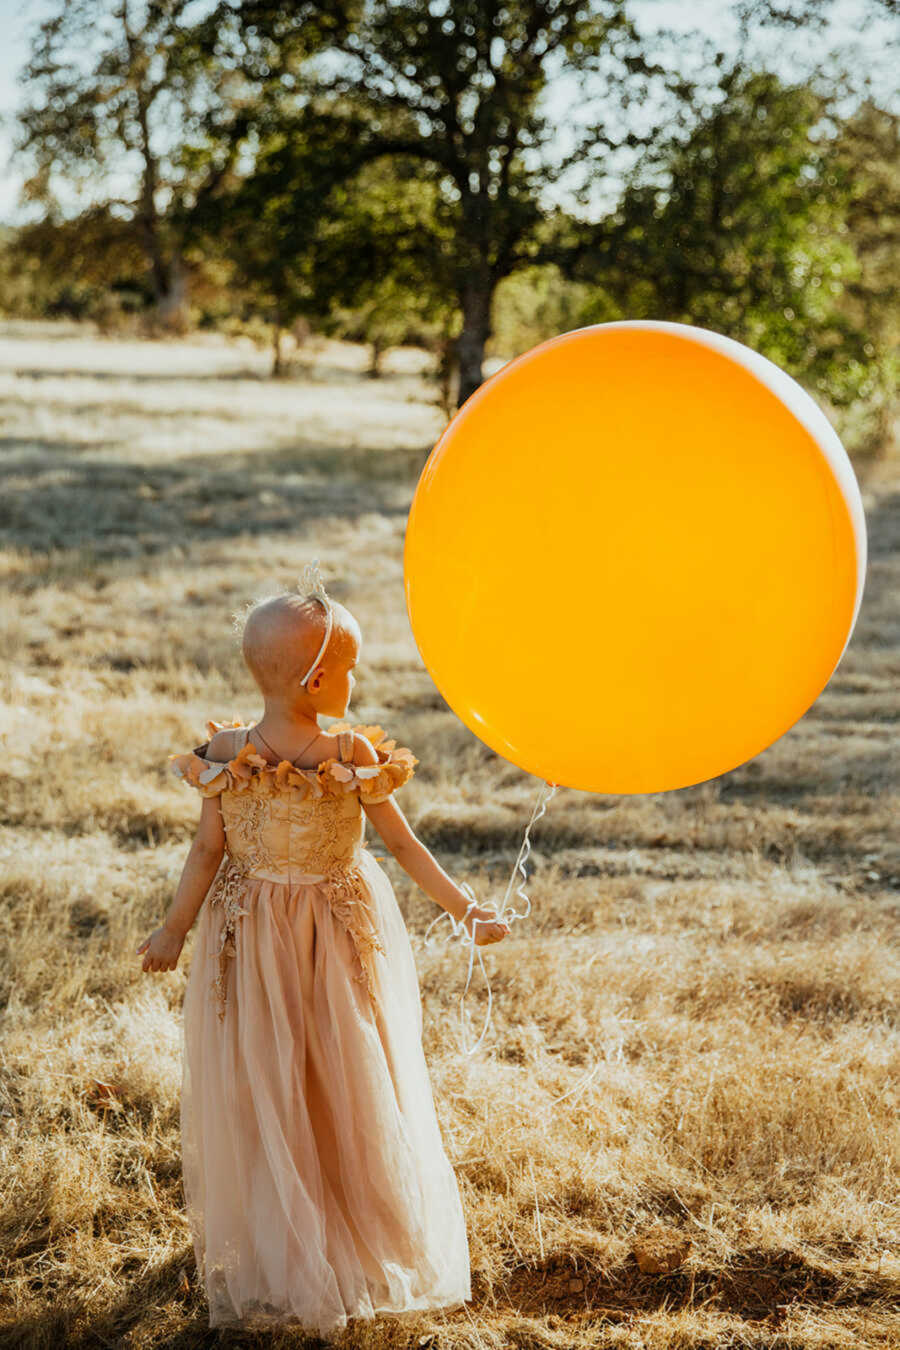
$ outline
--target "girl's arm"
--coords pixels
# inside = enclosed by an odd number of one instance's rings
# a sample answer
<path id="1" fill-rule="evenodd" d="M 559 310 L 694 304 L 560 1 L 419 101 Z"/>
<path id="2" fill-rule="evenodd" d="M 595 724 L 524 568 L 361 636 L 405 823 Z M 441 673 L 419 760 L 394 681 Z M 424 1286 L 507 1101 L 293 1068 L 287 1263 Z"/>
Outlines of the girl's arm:
<path id="1" fill-rule="evenodd" d="M 444 870 L 424 844 L 418 839 L 392 795 L 378 804 L 363 804 L 367 816 L 398 863 L 425 893 L 457 921 L 464 916 L 470 900 Z M 475 906 L 469 914 L 466 926 L 471 933 L 473 921 L 477 920 L 475 939 L 477 946 L 499 941 L 510 933 L 509 926 L 496 918 L 492 911 Z M 377 755 L 367 738 L 357 735 L 355 740 L 360 752 L 353 757 L 357 762 L 376 763 Z"/>
<path id="2" fill-rule="evenodd" d="M 223 856 L 225 845 L 225 833 L 218 796 L 203 798 L 199 825 L 163 926 L 183 939 L 190 930 Z"/>
<path id="3" fill-rule="evenodd" d="M 183 944 L 207 893 L 223 856 L 225 844 L 225 835 L 218 796 L 202 798 L 201 817 L 172 902 L 162 925 L 138 946 L 137 953 L 145 952 L 142 970 L 147 971 L 174 969 Z"/>

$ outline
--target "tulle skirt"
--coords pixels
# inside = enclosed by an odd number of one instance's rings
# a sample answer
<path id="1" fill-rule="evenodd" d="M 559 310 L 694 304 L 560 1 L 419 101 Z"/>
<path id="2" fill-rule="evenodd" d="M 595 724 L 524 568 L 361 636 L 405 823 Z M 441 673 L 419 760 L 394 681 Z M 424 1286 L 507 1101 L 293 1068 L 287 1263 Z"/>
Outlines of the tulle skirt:
<path id="1" fill-rule="evenodd" d="M 213 987 L 224 910 L 206 900 L 199 915 L 183 1008 L 181 1130 L 184 1192 L 197 1263 L 209 1300 L 210 1326 L 297 1324 L 322 1334 L 343 1328 L 349 1319 L 459 1305 L 471 1298 L 469 1250 L 458 1182 L 443 1147 L 423 1047 L 420 991 L 409 937 L 388 876 L 364 849 L 361 866 L 383 951 L 374 953 L 376 995 L 360 982 L 351 937 L 332 911 L 324 884 L 246 879 L 229 973 L 224 1021 L 219 1019 Z"/>

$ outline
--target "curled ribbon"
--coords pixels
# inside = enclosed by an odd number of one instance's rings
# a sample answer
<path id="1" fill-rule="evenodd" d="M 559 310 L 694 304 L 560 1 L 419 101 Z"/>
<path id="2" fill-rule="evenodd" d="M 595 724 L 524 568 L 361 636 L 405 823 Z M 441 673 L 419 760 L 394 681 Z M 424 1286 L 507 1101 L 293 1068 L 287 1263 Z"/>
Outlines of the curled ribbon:
<path id="1" fill-rule="evenodd" d="M 525 862 L 531 850 L 530 830 L 545 812 L 547 805 L 557 790 L 557 784 L 544 781 L 540 787 L 538 797 L 527 825 L 517 859 L 510 877 L 499 913 L 493 908 L 494 919 L 506 922 L 525 917 L 530 913 L 531 903 L 524 889 L 526 874 Z M 445 917 L 451 921 L 452 937 L 459 937 L 470 947 L 467 978 L 460 1000 L 460 1025 L 464 1046 L 466 1038 L 464 1001 L 470 985 L 474 959 L 476 954 L 475 929 L 479 922 L 485 923 L 491 920 L 473 920 L 471 933 L 467 928 L 465 922 L 470 912 L 478 903 L 471 886 L 464 881 L 459 888 L 470 898 L 465 912 L 458 920 L 446 909 L 430 923 L 424 935 L 424 946 L 431 947 L 428 936 L 435 924 Z M 468 1056 L 477 1050 L 487 1031 L 490 1021 L 492 1002 L 491 986 L 479 949 L 477 955 L 488 993 L 488 1005 L 483 1029 L 473 1047 L 465 1049 Z M 522 911 L 506 907 L 518 871 L 522 874 L 515 893 L 525 901 L 527 908 Z"/>

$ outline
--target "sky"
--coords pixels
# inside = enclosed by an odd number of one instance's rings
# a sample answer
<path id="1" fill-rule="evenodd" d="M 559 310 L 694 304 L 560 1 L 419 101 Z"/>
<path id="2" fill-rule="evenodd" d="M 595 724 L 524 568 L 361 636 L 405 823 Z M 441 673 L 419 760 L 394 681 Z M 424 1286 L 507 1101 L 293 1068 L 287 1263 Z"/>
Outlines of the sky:
<path id="1" fill-rule="evenodd" d="M 9 158 L 16 130 L 15 113 L 25 93 L 16 80 L 29 55 L 29 35 L 41 17 L 58 9 L 59 0 L 0 0 L 0 117 L 0 223 L 17 224 L 38 216 L 36 208 L 20 205 L 19 196 L 28 165 L 19 158 Z M 829 36 L 832 43 L 854 54 L 857 61 L 874 72 L 880 94 L 889 99 L 898 91 L 890 70 L 900 64 L 900 26 L 895 19 L 861 20 L 866 9 L 865 0 L 834 0 Z M 648 34 L 661 27 L 687 32 L 701 30 L 727 50 L 734 47 L 735 26 L 729 0 L 632 0 L 635 19 Z M 772 64 L 784 78 L 796 78 L 814 53 L 807 36 L 800 34 L 792 38 L 771 34 L 769 40 Z M 564 154 L 574 105 L 572 90 L 561 81 L 547 96 L 546 108 L 559 126 L 559 151 Z M 123 174 L 112 190 L 125 197 L 132 185 L 131 174 Z M 108 12 L 108 0 L 98 0 L 98 14 Z"/>

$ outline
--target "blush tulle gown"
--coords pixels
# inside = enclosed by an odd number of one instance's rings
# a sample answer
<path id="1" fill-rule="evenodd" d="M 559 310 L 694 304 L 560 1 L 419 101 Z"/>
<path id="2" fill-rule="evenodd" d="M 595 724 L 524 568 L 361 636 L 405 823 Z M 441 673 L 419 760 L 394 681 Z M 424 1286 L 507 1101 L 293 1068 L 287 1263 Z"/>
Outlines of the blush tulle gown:
<path id="1" fill-rule="evenodd" d="M 187 754 L 169 756 L 173 770 L 204 796 L 219 795 L 226 836 L 226 853 L 199 914 L 183 1008 L 181 1131 L 184 1192 L 198 1268 L 208 1296 L 211 1327 L 295 1323 L 325 1335 L 355 1318 L 459 1305 L 471 1298 L 469 1252 L 460 1192 L 441 1139 L 423 1047 L 420 991 L 410 941 L 390 880 L 365 846 L 363 801 L 381 802 L 412 775 L 415 756 L 385 739 L 381 727 L 358 727 L 376 746 L 378 765 L 354 766 L 352 728 L 345 723 L 327 729 L 339 736 L 340 756 L 308 769 L 267 763 L 248 739 L 250 727 L 232 725 L 233 757 L 225 763 L 206 759 L 209 741 Z M 211 734 L 227 725 L 209 722 Z"/>

